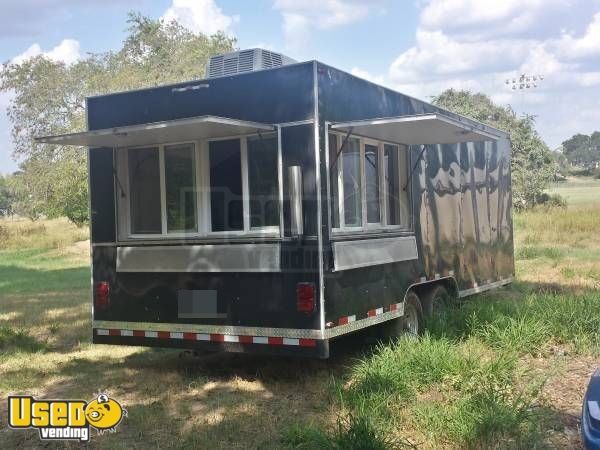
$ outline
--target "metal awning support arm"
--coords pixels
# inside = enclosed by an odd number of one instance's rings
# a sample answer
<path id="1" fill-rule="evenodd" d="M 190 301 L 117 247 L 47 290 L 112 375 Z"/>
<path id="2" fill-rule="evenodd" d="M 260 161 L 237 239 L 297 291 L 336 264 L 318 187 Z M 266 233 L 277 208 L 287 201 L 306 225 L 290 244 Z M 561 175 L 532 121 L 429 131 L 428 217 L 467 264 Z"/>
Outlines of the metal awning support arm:
<path id="1" fill-rule="evenodd" d="M 331 165 L 330 169 L 333 169 L 336 165 L 340 155 L 346 146 L 346 145 L 353 130 L 353 127 L 350 127 L 346 134 L 346 135 L 339 149 L 336 154 L 336 156 L 334 160 Z"/>
<path id="2" fill-rule="evenodd" d="M 426 149 L 426 145 L 422 145 L 422 147 L 421 151 L 412 168 L 408 176 L 407 181 L 403 189 L 405 191 L 406 191 L 412 179 L 412 177 L 416 168 L 422 157 Z"/>

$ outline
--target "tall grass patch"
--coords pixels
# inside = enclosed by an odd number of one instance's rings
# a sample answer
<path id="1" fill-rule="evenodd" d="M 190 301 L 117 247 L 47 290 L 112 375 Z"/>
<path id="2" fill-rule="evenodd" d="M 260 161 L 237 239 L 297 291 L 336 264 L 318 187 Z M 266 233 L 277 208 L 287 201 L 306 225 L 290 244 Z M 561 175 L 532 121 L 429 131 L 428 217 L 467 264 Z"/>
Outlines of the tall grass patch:
<path id="1" fill-rule="evenodd" d="M 537 354 L 554 345 L 566 345 L 577 353 L 600 354 L 600 292 L 591 290 L 581 295 L 570 293 L 552 294 L 532 292 L 519 299 L 508 299 L 492 294 L 464 302 L 452 310 L 444 320 L 443 324 L 430 323 L 431 331 L 439 336 L 448 336 L 464 340 L 474 336 L 492 348 L 501 349 L 509 349 L 520 353 Z"/>
<path id="2" fill-rule="evenodd" d="M 573 246 L 594 237 L 600 233 L 600 208 L 571 206 L 567 208 L 536 209 L 519 213 L 514 216 L 515 232 L 517 243 L 526 245 L 542 243 L 547 243 L 554 247 L 560 245 Z M 523 247 L 517 244 L 517 252 L 523 251 Z"/>
<path id="3" fill-rule="evenodd" d="M 77 227 L 65 218 L 39 221 L 34 222 L 26 219 L 0 219 L 0 249 L 13 249 L 34 248 L 55 249 L 67 247 L 75 242 L 88 239 L 89 233 L 87 227 Z"/>

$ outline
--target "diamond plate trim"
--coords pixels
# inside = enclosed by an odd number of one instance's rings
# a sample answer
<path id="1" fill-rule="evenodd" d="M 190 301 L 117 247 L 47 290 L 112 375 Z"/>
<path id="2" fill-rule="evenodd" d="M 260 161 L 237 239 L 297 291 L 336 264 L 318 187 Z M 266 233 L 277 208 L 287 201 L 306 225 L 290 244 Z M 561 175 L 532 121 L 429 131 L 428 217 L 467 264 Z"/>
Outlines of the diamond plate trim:
<path id="1" fill-rule="evenodd" d="M 263 336 L 270 337 L 301 338 L 320 339 L 324 338 L 322 331 L 314 329 L 292 329 L 282 328 L 248 327 L 208 325 L 165 323 L 129 322 L 119 321 L 93 321 L 92 328 L 107 329 L 116 329 L 139 330 L 156 331 L 201 333 L 210 334 Z"/>
<path id="2" fill-rule="evenodd" d="M 401 317 L 404 315 L 404 303 L 397 303 L 395 310 L 384 312 L 380 314 L 362 319 L 357 319 L 357 320 L 344 325 L 340 325 L 332 328 L 326 329 L 324 338 L 327 339 L 335 337 L 365 328 L 370 326 Z"/>

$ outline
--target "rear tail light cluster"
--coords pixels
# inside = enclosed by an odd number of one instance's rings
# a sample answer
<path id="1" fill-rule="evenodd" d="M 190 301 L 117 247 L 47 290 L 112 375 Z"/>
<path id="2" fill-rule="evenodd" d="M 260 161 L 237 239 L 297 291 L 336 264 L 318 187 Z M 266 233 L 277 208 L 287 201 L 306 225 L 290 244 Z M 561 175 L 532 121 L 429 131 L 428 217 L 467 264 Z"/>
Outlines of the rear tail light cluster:
<path id="1" fill-rule="evenodd" d="M 96 283 L 94 287 L 94 303 L 95 309 L 102 310 L 107 309 L 110 304 L 110 286 L 109 282 L 105 281 L 101 281 Z"/>
<path id="2" fill-rule="evenodd" d="M 297 291 L 297 311 L 308 314 L 314 312 L 316 308 L 316 289 L 314 283 L 307 283 L 298 283 L 296 293 Z"/>

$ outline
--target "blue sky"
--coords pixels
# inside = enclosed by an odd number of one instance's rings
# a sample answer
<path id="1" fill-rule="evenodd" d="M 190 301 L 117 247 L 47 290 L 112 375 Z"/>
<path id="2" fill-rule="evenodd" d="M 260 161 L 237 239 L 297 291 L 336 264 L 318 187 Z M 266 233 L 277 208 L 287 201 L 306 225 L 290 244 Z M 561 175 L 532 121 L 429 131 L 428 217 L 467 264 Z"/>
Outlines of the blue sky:
<path id="1" fill-rule="evenodd" d="M 131 9 L 154 18 L 175 18 L 194 31 L 209 33 L 222 29 L 237 37 L 239 48 L 260 46 L 282 52 L 297 60 L 317 59 L 406 93 L 426 100 L 446 88 L 452 87 L 484 92 L 501 104 L 509 104 L 519 112 L 534 114 L 542 136 L 552 148 L 575 133 L 600 129 L 600 0 L 504 0 L 500 2 L 469 0 L 267 0 L 244 1 L 224 0 L 59 0 L 0 0 L 0 61 L 21 61 L 30 56 L 42 53 L 50 58 L 71 63 L 87 53 L 118 49 L 126 33 L 126 15 Z M 11 157 L 10 124 L 5 113 L 11 94 L 0 94 L 0 173 L 8 173 L 18 167 Z M 537 89 L 522 93 L 512 91 L 504 82 L 522 73 L 545 75 Z"/>

